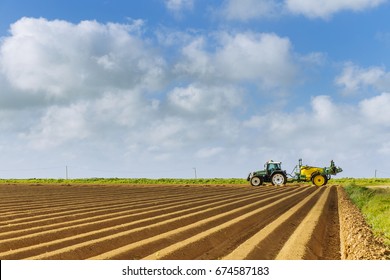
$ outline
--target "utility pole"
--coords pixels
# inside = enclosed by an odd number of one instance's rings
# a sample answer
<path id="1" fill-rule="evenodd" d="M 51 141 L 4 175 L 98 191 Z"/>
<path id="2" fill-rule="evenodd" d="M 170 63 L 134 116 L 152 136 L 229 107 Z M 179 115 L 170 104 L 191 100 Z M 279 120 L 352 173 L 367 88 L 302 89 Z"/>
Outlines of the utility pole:
<path id="1" fill-rule="evenodd" d="M 66 166 L 66 180 L 68 180 L 68 166 Z"/>
<path id="2" fill-rule="evenodd" d="M 196 180 L 197 178 L 197 172 L 195 167 L 192 169 L 194 169 L 195 177 Z"/>
<path id="3" fill-rule="evenodd" d="M 377 170 L 375 168 L 375 179 L 377 176 Z"/>

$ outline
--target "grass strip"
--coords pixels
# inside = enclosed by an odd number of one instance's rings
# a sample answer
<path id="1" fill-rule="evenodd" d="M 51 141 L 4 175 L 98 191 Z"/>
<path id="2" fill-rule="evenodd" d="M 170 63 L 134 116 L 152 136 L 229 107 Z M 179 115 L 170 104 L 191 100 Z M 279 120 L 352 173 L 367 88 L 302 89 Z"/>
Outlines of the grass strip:
<path id="1" fill-rule="evenodd" d="M 150 178 L 90 178 L 70 179 L 32 178 L 30 179 L 0 179 L 0 183 L 11 184 L 244 184 L 248 183 L 246 179 L 238 178 L 206 178 L 192 179 L 170 178 L 148 179 Z"/>

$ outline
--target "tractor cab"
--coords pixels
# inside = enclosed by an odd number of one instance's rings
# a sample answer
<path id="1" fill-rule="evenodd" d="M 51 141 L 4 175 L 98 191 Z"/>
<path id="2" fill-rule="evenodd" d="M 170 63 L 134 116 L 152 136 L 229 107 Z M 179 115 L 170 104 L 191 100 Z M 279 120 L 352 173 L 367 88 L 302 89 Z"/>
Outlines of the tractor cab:
<path id="1" fill-rule="evenodd" d="M 266 162 L 264 166 L 264 170 L 266 170 L 268 176 L 269 175 L 270 175 L 276 171 L 281 170 L 282 170 L 281 167 L 281 162 L 275 162 L 271 160 L 271 161 Z"/>

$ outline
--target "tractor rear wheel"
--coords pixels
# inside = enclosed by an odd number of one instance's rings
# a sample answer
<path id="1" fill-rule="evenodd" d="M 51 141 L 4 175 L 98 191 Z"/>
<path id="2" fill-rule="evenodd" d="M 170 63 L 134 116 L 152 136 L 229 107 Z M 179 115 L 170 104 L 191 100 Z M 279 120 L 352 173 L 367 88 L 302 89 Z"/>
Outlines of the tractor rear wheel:
<path id="1" fill-rule="evenodd" d="M 263 181 L 261 177 L 259 177 L 255 176 L 251 178 L 250 182 L 252 186 L 258 186 L 262 185 Z"/>
<path id="2" fill-rule="evenodd" d="M 284 185 L 286 183 L 287 179 L 285 175 L 281 173 L 276 173 L 272 175 L 271 180 L 272 184 L 274 185 L 281 186 L 279 185 Z"/>
<path id="3" fill-rule="evenodd" d="M 326 184 L 327 183 L 327 179 L 326 176 L 319 174 L 317 174 L 313 176 L 312 179 L 313 184 L 317 186 L 322 186 Z"/>

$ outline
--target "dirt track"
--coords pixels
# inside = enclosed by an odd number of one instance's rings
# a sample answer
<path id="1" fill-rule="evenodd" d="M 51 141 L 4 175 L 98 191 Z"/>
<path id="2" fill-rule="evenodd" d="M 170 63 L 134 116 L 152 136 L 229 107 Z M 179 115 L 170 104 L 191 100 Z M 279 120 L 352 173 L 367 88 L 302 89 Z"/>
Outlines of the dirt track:
<path id="1" fill-rule="evenodd" d="M 112 186 L 47 186 L 1 185 L 0 190 L 0 259 L 340 259 L 342 255 L 340 251 L 340 231 L 337 186 L 320 187 L 292 185 L 284 187 L 263 186 L 258 188 L 247 186 Z"/>

